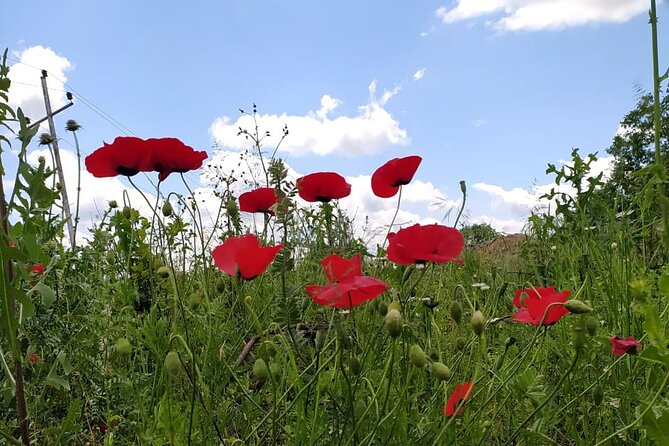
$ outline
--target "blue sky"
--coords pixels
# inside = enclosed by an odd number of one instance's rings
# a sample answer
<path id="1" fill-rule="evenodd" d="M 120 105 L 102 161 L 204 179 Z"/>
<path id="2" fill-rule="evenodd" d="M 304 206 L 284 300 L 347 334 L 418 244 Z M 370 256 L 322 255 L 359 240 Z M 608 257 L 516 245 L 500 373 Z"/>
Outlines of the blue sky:
<path id="1" fill-rule="evenodd" d="M 50 86 L 62 89 L 56 78 L 67 77 L 67 86 L 141 137 L 175 136 L 194 147 L 210 151 L 215 137 L 224 146 L 233 147 L 238 110 L 258 103 L 262 127 L 279 134 L 281 122 L 289 122 L 290 135 L 281 154 L 298 173 L 332 169 L 352 177 L 367 175 L 391 157 L 419 154 L 425 158 L 415 178 L 432 186 L 415 191 L 415 201 L 407 203 L 405 219 L 443 216 L 417 195 L 433 192 L 452 203 L 459 198 L 459 179 L 469 184 L 468 215 L 474 221 L 493 220 L 500 229 L 517 229 L 523 220 L 523 205 L 537 198 L 531 186 L 550 183 L 544 174 L 547 163 L 568 159 L 573 146 L 604 155 L 623 115 L 635 106 L 638 88 L 651 89 L 650 31 L 647 12 L 650 4 L 643 0 L 449 0 L 416 2 L 412 1 L 274 1 L 160 2 L 117 1 L 113 2 L 1 2 L 0 46 L 9 46 L 12 59 L 22 90 L 15 102 L 29 109 L 31 84 L 39 85 L 39 72 L 28 65 L 51 67 Z M 68 118 L 79 120 L 86 129 L 80 134 L 84 154 L 123 133 L 89 109 L 80 97 L 74 106 L 57 118 L 61 129 Z M 661 20 L 669 15 L 666 2 L 659 4 L 661 47 L 666 55 L 669 29 Z M 37 46 L 48 48 L 31 59 L 22 59 L 28 50 Z M 70 141 L 72 137 L 62 130 L 58 136 Z M 212 129 L 218 118 L 219 134 Z"/>

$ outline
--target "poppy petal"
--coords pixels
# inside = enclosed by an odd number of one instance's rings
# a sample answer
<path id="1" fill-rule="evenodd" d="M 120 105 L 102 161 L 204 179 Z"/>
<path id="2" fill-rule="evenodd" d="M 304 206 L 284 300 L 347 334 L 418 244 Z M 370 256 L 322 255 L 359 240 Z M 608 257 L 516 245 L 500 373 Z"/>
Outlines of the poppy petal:
<path id="1" fill-rule="evenodd" d="M 372 190 L 375 195 L 382 198 L 388 198 L 394 196 L 402 185 L 406 185 L 412 180 L 414 175 L 422 160 L 421 156 L 411 156 L 403 158 L 395 158 L 389 161 L 375 171 L 371 179 Z"/>
<path id="2" fill-rule="evenodd" d="M 332 254 L 324 259 L 321 263 L 325 271 L 327 278 L 330 283 L 339 282 L 349 277 L 356 276 L 362 276 L 361 265 L 361 254 L 356 254 L 352 259 L 346 259 L 334 254 Z"/>
<path id="3" fill-rule="evenodd" d="M 311 202 L 328 202 L 334 199 L 339 199 L 350 195 L 351 189 L 351 185 L 347 183 L 344 177 L 334 172 L 317 172 L 302 177 L 297 180 L 296 185 L 300 197 L 306 201 Z"/>
<path id="4" fill-rule="evenodd" d="M 266 213 L 273 215 L 272 207 L 276 204 L 278 199 L 274 188 L 260 188 L 244 193 L 239 196 L 239 207 L 241 211 L 255 213 Z"/>

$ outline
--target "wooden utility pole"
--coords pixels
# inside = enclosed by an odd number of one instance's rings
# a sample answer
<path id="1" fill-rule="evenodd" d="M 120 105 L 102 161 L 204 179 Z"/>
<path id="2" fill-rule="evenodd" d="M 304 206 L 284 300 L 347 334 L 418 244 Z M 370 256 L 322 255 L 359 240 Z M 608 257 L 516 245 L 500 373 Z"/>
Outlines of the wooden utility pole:
<path id="1" fill-rule="evenodd" d="M 48 122 L 52 141 L 52 146 L 61 189 L 62 204 L 65 217 L 72 246 L 74 246 L 76 234 L 74 232 L 72 218 L 62 165 L 59 150 L 57 137 L 53 117 L 56 114 L 52 112 L 51 105 L 47 85 L 47 70 L 42 70 L 41 82 L 43 91 L 46 111 L 46 118 Z M 56 111 L 56 113 L 62 111 L 72 103 Z M 68 98 L 71 102 L 71 94 L 68 94 Z M 36 123 L 43 121 L 43 119 Z"/>

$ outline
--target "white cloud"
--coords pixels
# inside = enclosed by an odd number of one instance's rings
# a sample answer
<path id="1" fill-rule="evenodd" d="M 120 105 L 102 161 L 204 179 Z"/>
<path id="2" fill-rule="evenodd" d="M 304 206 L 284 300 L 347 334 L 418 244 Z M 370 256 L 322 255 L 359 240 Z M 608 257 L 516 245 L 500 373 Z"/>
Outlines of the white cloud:
<path id="1" fill-rule="evenodd" d="M 414 81 L 417 81 L 423 78 L 425 74 L 426 70 L 426 68 L 421 68 L 414 73 L 413 77 Z"/>
<path id="2" fill-rule="evenodd" d="M 263 140 L 263 145 L 266 150 L 273 150 L 282 136 L 280 131 L 286 124 L 290 133 L 281 145 L 279 150 L 296 156 L 310 154 L 321 155 L 340 154 L 348 156 L 368 155 L 378 153 L 389 147 L 407 145 L 410 141 L 406 131 L 401 127 L 399 122 L 384 107 L 391 98 L 401 90 L 401 85 L 384 92 L 380 100 L 376 100 L 376 80 L 369 85 L 370 103 L 359 106 L 357 113 L 351 116 L 342 115 L 334 117 L 328 115 L 341 104 L 341 100 L 328 95 L 323 95 L 320 102 L 320 108 L 316 111 L 309 111 L 305 115 L 273 114 L 261 114 L 256 117 L 264 129 L 270 129 L 271 135 Z M 250 130 L 254 127 L 253 117 L 246 115 L 242 115 L 235 120 L 226 116 L 216 119 L 210 127 L 210 132 L 215 142 L 228 149 L 242 150 L 249 147 L 249 142 L 239 135 L 239 127 Z"/>
<path id="3" fill-rule="evenodd" d="M 487 120 L 483 119 L 475 119 L 469 122 L 473 125 L 473 126 L 477 128 L 487 125 Z"/>
<path id="4" fill-rule="evenodd" d="M 495 15 L 495 20 L 490 21 L 493 28 L 506 31 L 558 29 L 590 23 L 617 23 L 624 22 L 639 14 L 647 11 L 649 3 L 645 0 L 486 0 L 458 0 L 453 8 L 440 7 L 436 11 L 436 15 L 445 23 L 451 23 L 484 16 Z"/>
<path id="5" fill-rule="evenodd" d="M 487 224 L 496 230 L 503 233 L 507 234 L 522 233 L 527 221 L 523 219 L 501 219 L 494 217 L 485 215 L 481 215 L 469 219 L 469 223 L 474 224 Z"/>
<path id="6" fill-rule="evenodd" d="M 18 58 L 21 63 L 16 63 L 10 66 L 9 77 L 12 82 L 9 92 L 9 104 L 14 108 L 21 107 L 25 115 L 35 121 L 46 115 L 41 84 L 41 69 L 47 70 L 48 75 L 47 79 L 52 109 L 56 109 L 66 104 L 66 95 L 63 83 L 67 81 L 65 73 L 73 68 L 73 64 L 66 58 L 59 55 L 51 49 L 38 45 L 26 49 L 20 52 L 15 53 L 14 57 Z"/>

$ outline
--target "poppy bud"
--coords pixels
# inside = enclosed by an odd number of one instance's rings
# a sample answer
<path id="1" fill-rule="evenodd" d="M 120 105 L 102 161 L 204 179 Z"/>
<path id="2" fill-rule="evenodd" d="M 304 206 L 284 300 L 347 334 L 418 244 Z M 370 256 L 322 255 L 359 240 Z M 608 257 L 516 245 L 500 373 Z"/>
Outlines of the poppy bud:
<path id="1" fill-rule="evenodd" d="M 334 326 L 337 337 L 342 346 L 342 347 L 346 348 L 350 346 L 350 338 L 347 330 L 345 326 L 340 322 L 335 322 Z"/>
<path id="2" fill-rule="evenodd" d="M 432 348 L 429 352 L 428 354 L 430 359 L 433 361 L 439 361 L 439 353 L 436 349 Z"/>
<path id="3" fill-rule="evenodd" d="M 117 353 L 121 356 L 125 357 L 129 356 L 132 352 L 132 348 L 131 344 L 127 338 L 122 337 L 118 339 L 115 346 Z"/>
<path id="4" fill-rule="evenodd" d="M 118 202 L 117 204 L 116 200 L 111 200 L 108 203 L 108 207 L 109 205 L 110 209 L 114 209 L 118 207 Z"/>
<path id="5" fill-rule="evenodd" d="M 463 312 L 463 308 L 459 301 L 453 301 L 450 306 L 450 313 L 452 318 L 456 323 L 460 324 L 462 320 Z"/>
<path id="6" fill-rule="evenodd" d="M 597 320 L 593 317 L 587 317 L 584 323 L 585 330 L 588 335 L 592 337 L 594 337 L 597 331 L 598 325 L 598 324 Z"/>
<path id="7" fill-rule="evenodd" d="M 385 317 L 388 312 L 389 306 L 387 302 L 383 301 L 379 301 L 378 307 L 378 311 L 380 315 Z"/>
<path id="8" fill-rule="evenodd" d="M 165 201 L 162 207 L 162 214 L 166 217 L 168 217 L 172 215 L 173 213 L 173 209 L 171 204 L 169 201 Z"/>
<path id="9" fill-rule="evenodd" d="M 125 205 L 122 211 L 123 216 L 127 219 L 130 219 L 132 214 L 131 213 L 131 208 Z"/>
<path id="10" fill-rule="evenodd" d="M 449 368 L 442 363 L 438 362 L 434 362 L 432 365 L 432 373 L 434 377 L 441 381 L 445 381 L 451 378 L 452 374 Z"/>
<path id="11" fill-rule="evenodd" d="M 164 363 L 166 371 L 170 375 L 175 375 L 180 372 L 181 368 L 181 362 L 178 353 L 175 351 L 171 351 L 166 355 Z"/>
<path id="12" fill-rule="evenodd" d="M 598 385 L 593 388 L 592 394 L 593 402 L 595 406 L 599 406 L 602 402 L 604 397 L 604 393 L 602 387 Z"/>
<path id="13" fill-rule="evenodd" d="M 498 356 L 494 364 L 494 370 L 500 370 L 504 362 L 505 355 L 501 354 L 503 355 Z"/>
<path id="14" fill-rule="evenodd" d="M 261 346 L 265 354 L 268 358 L 274 358 L 278 352 L 276 346 L 272 341 L 268 340 L 263 342 L 262 346 Z"/>
<path id="15" fill-rule="evenodd" d="M 516 343 L 516 338 L 511 336 L 512 337 L 508 337 L 505 341 L 505 351 L 509 351 L 507 350 Z"/>
<path id="16" fill-rule="evenodd" d="M 39 141 L 39 145 L 48 145 L 53 143 L 54 139 L 52 135 L 48 133 L 42 133 L 40 136 Z"/>
<path id="17" fill-rule="evenodd" d="M 266 363 L 262 358 L 259 358 L 255 361 L 252 372 L 254 377 L 255 378 L 260 381 L 263 382 L 267 381 L 270 377 L 270 373 L 268 367 Z"/>
<path id="18" fill-rule="evenodd" d="M 79 130 L 81 127 L 75 120 L 71 119 L 66 121 L 66 130 L 69 131 L 73 132 Z"/>
<path id="19" fill-rule="evenodd" d="M 579 300 L 571 299 L 573 300 L 569 300 L 563 304 L 566 309 L 570 312 L 574 314 L 586 314 L 592 312 L 592 308 L 591 308 L 583 302 Z"/>
<path id="20" fill-rule="evenodd" d="M 158 268 L 156 272 L 157 276 L 161 279 L 166 279 L 170 277 L 170 270 L 166 266 L 162 266 Z"/>
<path id="21" fill-rule="evenodd" d="M 401 311 L 401 306 L 399 302 L 395 300 L 389 304 L 388 307 L 388 311 L 395 309 L 395 310 L 400 311 Z"/>
<path id="22" fill-rule="evenodd" d="M 219 278 L 216 283 L 216 288 L 217 292 L 222 293 L 225 291 L 226 286 L 225 282 L 223 278 Z"/>
<path id="23" fill-rule="evenodd" d="M 583 329 L 579 327 L 574 327 L 573 334 L 573 345 L 576 351 L 579 352 L 582 350 L 585 344 L 585 337 Z"/>
<path id="24" fill-rule="evenodd" d="M 197 310 L 201 304 L 202 302 L 202 296 L 199 292 L 195 292 L 190 294 L 189 299 L 189 307 L 193 310 Z"/>
<path id="25" fill-rule="evenodd" d="M 361 419 L 364 414 L 367 408 L 366 404 L 365 403 L 362 399 L 358 399 L 355 404 L 354 409 L 354 411 L 356 419 Z"/>
<path id="26" fill-rule="evenodd" d="M 361 370 L 361 363 L 356 357 L 352 357 L 349 363 L 349 368 L 352 374 L 357 375 L 356 376 L 360 374 Z"/>
<path id="27" fill-rule="evenodd" d="M 385 325 L 391 337 L 396 337 L 400 335 L 402 330 L 402 317 L 399 311 L 395 309 L 390 309 L 385 317 Z"/>
<path id="28" fill-rule="evenodd" d="M 481 311 L 477 310 L 473 313 L 471 320 L 471 324 L 472 328 L 477 336 L 480 336 L 483 332 L 485 325 L 485 319 Z"/>
<path id="29" fill-rule="evenodd" d="M 466 345 L 466 341 L 462 338 L 458 338 L 456 341 L 456 348 L 458 351 L 462 351 L 465 349 Z"/>
<path id="30" fill-rule="evenodd" d="M 319 330 L 316 334 L 315 341 L 315 348 L 317 352 L 321 351 L 325 343 L 325 336 L 323 332 Z"/>
<path id="31" fill-rule="evenodd" d="M 271 364 L 269 368 L 271 376 L 274 381 L 280 381 L 280 380 L 282 376 L 282 369 L 280 365 L 276 362 Z"/>
<path id="32" fill-rule="evenodd" d="M 410 345 L 409 354 L 409 358 L 412 364 L 416 367 L 420 368 L 424 367 L 427 363 L 428 359 L 422 348 L 416 344 Z"/>
<path id="33" fill-rule="evenodd" d="M 465 194 L 466 194 L 466 184 L 465 180 L 461 180 L 460 183 L 460 188 L 462 193 Z"/>
<path id="34" fill-rule="evenodd" d="M 331 390 L 332 384 L 332 377 L 330 372 L 321 373 L 318 379 L 317 389 L 319 393 L 323 394 L 327 393 Z"/>

